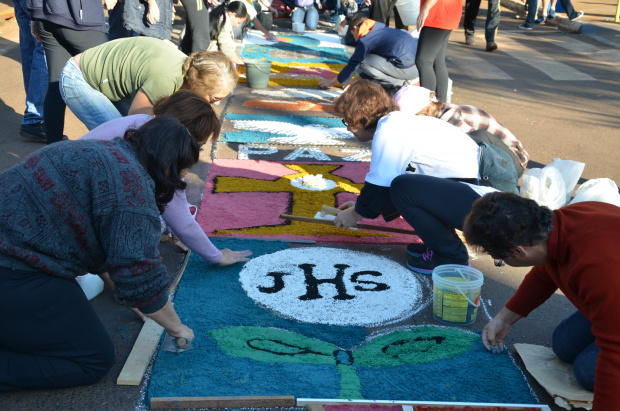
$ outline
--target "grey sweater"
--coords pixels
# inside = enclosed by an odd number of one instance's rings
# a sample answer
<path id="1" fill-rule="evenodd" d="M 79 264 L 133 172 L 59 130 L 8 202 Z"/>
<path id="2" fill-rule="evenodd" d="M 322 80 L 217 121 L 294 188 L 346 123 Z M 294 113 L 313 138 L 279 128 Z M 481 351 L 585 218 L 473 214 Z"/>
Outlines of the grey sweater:
<path id="1" fill-rule="evenodd" d="M 136 307 L 148 314 L 160 310 L 167 301 L 167 290 L 170 282 L 158 250 L 160 239 L 160 221 L 154 195 L 154 182 L 136 158 L 130 144 L 119 138 L 109 141 L 74 141 L 58 143 L 42 148 L 0 175 L 0 192 L 4 194 L 0 201 L 0 266 L 21 270 L 38 271 L 70 279 L 88 272 L 97 273 L 108 271 L 115 284 L 118 295 L 125 298 L 128 305 Z"/>

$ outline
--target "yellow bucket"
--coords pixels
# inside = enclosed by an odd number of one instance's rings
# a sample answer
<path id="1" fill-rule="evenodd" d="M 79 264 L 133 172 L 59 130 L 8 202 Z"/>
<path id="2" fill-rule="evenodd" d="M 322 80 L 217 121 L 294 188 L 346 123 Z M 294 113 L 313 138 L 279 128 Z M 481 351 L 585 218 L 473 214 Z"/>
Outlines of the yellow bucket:
<path id="1" fill-rule="evenodd" d="M 434 269 L 432 274 L 433 284 L 433 317 L 438 321 L 444 324 L 453 325 L 469 325 L 475 322 L 480 301 L 480 293 L 483 282 L 483 274 L 477 269 L 462 265 L 448 264 L 446 265 L 441 265 Z"/>

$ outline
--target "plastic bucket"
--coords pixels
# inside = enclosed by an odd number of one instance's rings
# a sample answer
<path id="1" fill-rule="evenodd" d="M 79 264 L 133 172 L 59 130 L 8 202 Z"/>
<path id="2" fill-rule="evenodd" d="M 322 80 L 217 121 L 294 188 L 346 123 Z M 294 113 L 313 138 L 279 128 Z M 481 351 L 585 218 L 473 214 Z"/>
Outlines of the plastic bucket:
<path id="1" fill-rule="evenodd" d="M 404 25 L 408 26 L 412 25 L 416 25 L 420 9 L 420 0 L 397 0 L 395 5 L 397 9 L 402 21 Z"/>
<path id="2" fill-rule="evenodd" d="M 444 324 L 453 325 L 469 325 L 475 322 L 480 301 L 480 293 L 483 282 L 483 274 L 478 269 L 462 265 L 448 264 L 446 265 L 441 265 L 434 269 L 432 274 L 433 284 L 433 317 L 438 321 Z"/>
<path id="3" fill-rule="evenodd" d="M 269 82 L 269 78 L 272 62 L 265 60 L 245 60 L 245 67 L 247 83 L 250 88 L 266 88 Z"/>

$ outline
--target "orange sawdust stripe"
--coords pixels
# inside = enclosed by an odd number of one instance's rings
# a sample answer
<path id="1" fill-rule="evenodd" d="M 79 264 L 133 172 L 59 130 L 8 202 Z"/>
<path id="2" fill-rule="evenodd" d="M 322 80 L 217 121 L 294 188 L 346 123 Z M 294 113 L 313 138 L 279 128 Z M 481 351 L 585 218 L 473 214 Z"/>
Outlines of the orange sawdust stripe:
<path id="1" fill-rule="evenodd" d="M 313 111 L 334 112 L 334 107 L 332 103 L 316 103 L 308 101 L 293 101 L 285 100 L 263 99 L 252 99 L 254 100 L 249 100 L 243 103 L 243 106 L 275 110 L 296 111 Z"/>

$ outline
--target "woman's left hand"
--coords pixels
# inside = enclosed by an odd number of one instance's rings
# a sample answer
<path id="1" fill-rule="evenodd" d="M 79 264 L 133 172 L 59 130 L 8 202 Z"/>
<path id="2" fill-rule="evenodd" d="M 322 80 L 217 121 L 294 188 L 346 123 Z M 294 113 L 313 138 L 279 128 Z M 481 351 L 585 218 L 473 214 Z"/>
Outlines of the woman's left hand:
<path id="1" fill-rule="evenodd" d="M 352 227 L 356 225 L 358 221 L 362 219 L 362 216 L 355 212 L 355 207 L 349 207 L 337 214 L 334 220 L 334 225 L 337 227 Z"/>
<path id="2" fill-rule="evenodd" d="M 249 250 L 237 251 L 233 251 L 229 249 L 220 250 L 222 254 L 222 258 L 217 264 L 221 266 L 225 266 L 237 263 L 238 262 L 242 262 L 249 261 L 249 256 L 253 253 Z"/>
<path id="3" fill-rule="evenodd" d="M 160 19 L 160 11 L 158 6 L 155 0 L 150 0 L 148 3 L 148 10 L 146 18 L 149 24 L 153 24 L 157 23 Z"/>
<path id="4" fill-rule="evenodd" d="M 278 40 L 274 34 L 270 32 L 269 32 L 265 34 L 266 39 L 272 41 L 278 41 Z"/>

